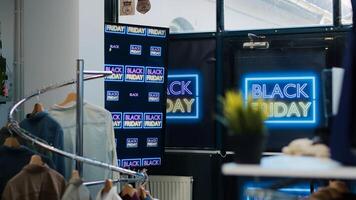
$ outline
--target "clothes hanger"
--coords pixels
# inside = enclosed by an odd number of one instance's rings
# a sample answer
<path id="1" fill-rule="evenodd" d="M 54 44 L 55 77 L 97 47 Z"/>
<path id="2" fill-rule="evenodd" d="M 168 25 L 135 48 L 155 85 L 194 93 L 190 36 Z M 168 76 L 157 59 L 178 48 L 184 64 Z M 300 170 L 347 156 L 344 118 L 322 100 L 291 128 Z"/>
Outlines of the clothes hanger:
<path id="1" fill-rule="evenodd" d="M 147 190 L 146 192 L 145 186 L 147 182 L 143 183 L 139 183 L 141 182 L 137 183 L 140 184 L 136 187 L 137 189 L 137 193 L 141 199 L 146 199 L 148 195 Z M 139 171 L 142 173 L 147 174 L 147 169 L 143 169 Z"/>
<path id="2" fill-rule="evenodd" d="M 112 180 L 110 179 L 106 179 L 104 186 L 102 190 L 102 194 L 108 193 L 112 188 L 113 186 Z"/>
<path id="3" fill-rule="evenodd" d="M 39 90 L 38 92 L 37 98 L 37 102 L 38 103 L 34 104 L 33 110 L 31 114 L 32 115 L 34 115 L 40 112 L 43 112 L 44 111 L 44 107 L 42 103 L 40 103 L 40 96 L 41 92 Z"/>
<path id="4" fill-rule="evenodd" d="M 78 171 L 77 170 L 73 170 L 71 175 L 71 179 L 80 179 L 80 176 Z"/>
<path id="5" fill-rule="evenodd" d="M 44 106 L 40 103 L 36 103 L 33 108 L 33 110 L 31 114 L 32 115 L 34 115 L 40 112 L 43 112 L 44 110 Z"/>
<path id="6" fill-rule="evenodd" d="M 3 146 L 5 146 L 11 148 L 20 148 L 21 145 L 17 139 L 9 129 L 10 135 L 10 136 L 6 138 L 3 144 Z"/>
<path id="7" fill-rule="evenodd" d="M 38 155 L 33 155 L 31 158 L 30 162 L 28 163 L 32 165 L 43 166 L 44 164 L 41 157 Z"/>
<path id="8" fill-rule="evenodd" d="M 71 92 L 67 94 L 66 98 L 62 102 L 57 105 L 61 106 L 64 106 L 71 102 L 75 102 L 77 98 L 77 94 L 73 92 Z"/>
<path id="9" fill-rule="evenodd" d="M 20 144 L 16 138 L 17 137 L 15 137 L 11 135 L 12 136 L 7 137 L 4 142 L 3 145 L 4 146 L 11 148 L 20 148 L 21 145 Z"/>

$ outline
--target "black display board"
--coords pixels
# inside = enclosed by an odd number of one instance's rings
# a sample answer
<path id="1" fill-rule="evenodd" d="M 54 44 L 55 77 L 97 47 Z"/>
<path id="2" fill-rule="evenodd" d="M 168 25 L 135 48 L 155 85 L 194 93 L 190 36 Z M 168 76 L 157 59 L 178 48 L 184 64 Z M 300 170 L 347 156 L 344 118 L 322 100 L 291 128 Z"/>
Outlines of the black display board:
<path id="1" fill-rule="evenodd" d="M 215 84 L 215 52 L 216 43 L 215 39 L 196 39 L 192 40 L 178 39 L 176 40 L 170 40 L 168 62 L 169 67 L 167 91 L 167 131 L 166 146 L 171 148 L 190 149 L 211 149 L 215 148 L 215 105 L 216 101 Z"/>
<path id="2" fill-rule="evenodd" d="M 235 79 L 235 88 L 240 89 L 246 98 L 249 94 L 254 98 L 261 98 L 267 101 L 269 108 L 269 117 L 266 121 L 266 125 L 268 129 L 268 137 L 267 150 L 278 151 L 292 140 L 296 138 L 309 137 L 313 137 L 317 128 L 325 127 L 327 122 L 325 113 L 324 94 L 322 79 L 323 71 L 326 67 L 325 48 L 290 48 L 283 50 L 278 49 L 260 50 L 241 50 L 235 52 L 235 71 L 234 75 Z"/>
<path id="3" fill-rule="evenodd" d="M 127 168 L 147 167 L 158 166 L 162 164 L 162 157 L 164 149 L 164 140 L 166 124 L 166 109 L 167 65 L 167 43 L 168 29 L 156 27 L 149 27 L 121 24 L 105 24 L 105 71 L 113 71 L 113 75 L 105 79 L 105 108 L 112 112 L 117 147 L 117 151 L 119 162 L 119 166 Z"/>

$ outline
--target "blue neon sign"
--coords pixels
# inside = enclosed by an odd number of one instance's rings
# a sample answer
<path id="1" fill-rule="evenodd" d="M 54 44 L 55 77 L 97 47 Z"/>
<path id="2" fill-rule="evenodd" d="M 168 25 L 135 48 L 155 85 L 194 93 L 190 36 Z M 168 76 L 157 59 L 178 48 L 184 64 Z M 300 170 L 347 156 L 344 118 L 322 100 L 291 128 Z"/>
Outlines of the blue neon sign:
<path id="1" fill-rule="evenodd" d="M 311 74 L 286 75 L 286 76 L 267 74 L 263 75 L 245 75 L 243 86 L 244 99 L 246 102 L 249 96 L 253 99 L 262 99 L 267 101 L 260 106 L 268 113 L 268 119 L 264 122 L 267 124 L 281 124 L 294 126 L 298 124 L 311 125 L 317 125 L 317 109 L 318 97 L 316 76 Z"/>
<path id="2" fill-rule="evenodd" d="M 199 75 L 196 73 L 189 74 L 168 74 L 167 97 L 167 114 L 166 118 L 169 120 L 196 120 L 200 118 L 200 104 L 201 104 L 199 88 Z"/>

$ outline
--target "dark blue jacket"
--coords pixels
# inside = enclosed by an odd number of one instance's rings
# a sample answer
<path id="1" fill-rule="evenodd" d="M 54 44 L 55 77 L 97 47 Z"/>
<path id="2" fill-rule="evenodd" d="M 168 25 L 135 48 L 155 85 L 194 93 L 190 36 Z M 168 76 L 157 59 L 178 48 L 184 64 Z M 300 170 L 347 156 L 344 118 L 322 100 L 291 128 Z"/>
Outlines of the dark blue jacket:
<path id="1" fill-rule="evenodd" d="M 333 120 L 332 130 L 330 140 L 331 157 L 335 160 L 339 161 L 344 164 L 349 165 L 356 165 L 356 155 L 350 150 L 353 148 L 351 142 L 352 134 L 356 134 L 355 127 L 356 129 L 355 123 L 356 115 L 355 113 L 356 107 L 355 103 L 356 99 L 355 90 L 356 92 L 356 25 L 356 0 L 352 0 L 353 14 L 353 22 L 354 26 L 348 34 L 348 36 L 344 58 L 343 65 L 344 70 L 345 68 L 345 73 L 343 81 L 342 93 L 339 107 L 338 114 Z"/>
<path id="2" fill-rule="evenodd" d="M 44 140 L 50 145 L 63 150 L 63 132 L 62 128 L 58 122 L 54 119 L 46 112 L 40 112 L 33 115 L 28 115 L 26 119 L 25 119 L 20 123 L 20 127 L 31 133 L 31 134 Z M 64 158 L 59 155 L 55 154 L 53 156 L 53 160 L 56 170 L 63 175 L 64 173 Z"/>

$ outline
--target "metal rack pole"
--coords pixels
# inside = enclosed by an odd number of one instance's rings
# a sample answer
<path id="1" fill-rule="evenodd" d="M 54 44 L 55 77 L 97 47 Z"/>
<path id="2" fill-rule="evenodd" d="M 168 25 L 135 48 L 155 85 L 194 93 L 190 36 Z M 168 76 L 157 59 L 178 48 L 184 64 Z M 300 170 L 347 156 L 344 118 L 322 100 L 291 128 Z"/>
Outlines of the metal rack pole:
<path id="1" fill-rule="evenodd" d="M 83 156 L 83 104 L 84 84 L 84 60 L 82 59 L 78 59 L 77 62 L 76 79 L 77 77 L 77 87 L 76 112 L 76 154 L 80 156 Z M 82 163 L 78 160 L 76 163 L 76 168 L 78 171 L 80 175 L 82 175 L 83 167 Z"/>

